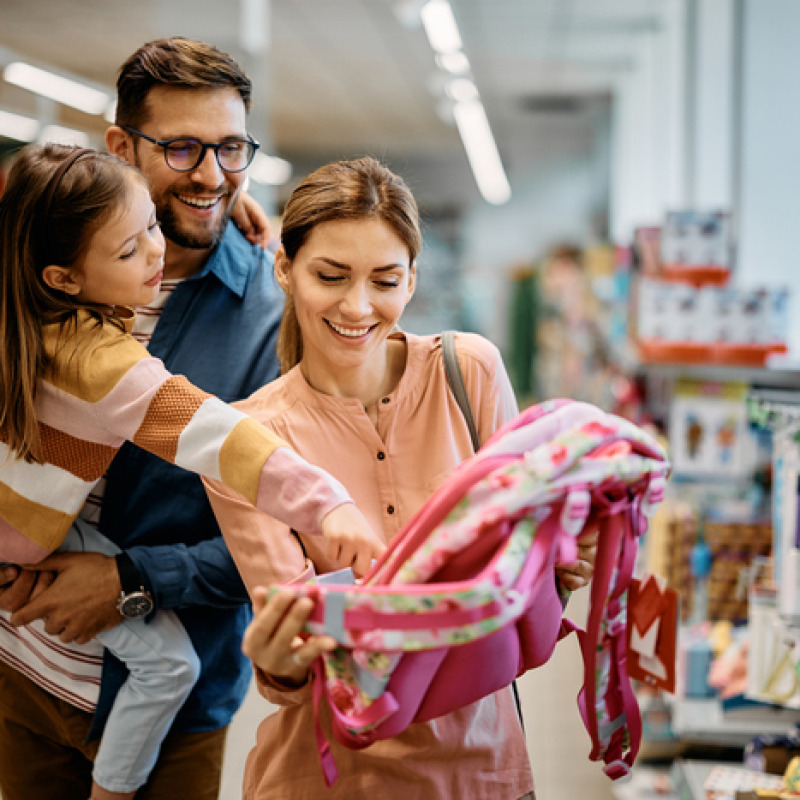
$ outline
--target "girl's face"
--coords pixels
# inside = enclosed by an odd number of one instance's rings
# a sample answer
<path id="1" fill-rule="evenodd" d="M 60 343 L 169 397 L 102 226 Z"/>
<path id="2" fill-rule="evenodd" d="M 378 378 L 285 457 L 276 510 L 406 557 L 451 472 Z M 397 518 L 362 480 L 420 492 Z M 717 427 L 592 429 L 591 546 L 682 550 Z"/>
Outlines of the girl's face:
<path id="1" fill-rule="evenodd" d="M 345 377 L 348 370 L 383 369 L 386 363 L 386 339 L 393 329 L 415 290 L 416 265 L 411 262 L 407 246 L 388 224 L 378 218 L 324 222 L 317 225 L 291 262 L 281 249 L 276 260 L 276 275 L 281 286 L 293 299 L 302 336 L 304 364 L 309 374 Z"/>
<path id="2" fill-rule="evenodd" d="M 157 295 L 163 273 L 164 239 L 156 219 L 154 206 L 148 190 L 142 181 L 131 177 L 130 196 L 121 209 L 94 233 L 83 256 L 71 272 L 71 277 L 78 291 L 71 294 L 80 301 L 91 304 L 140 306 L 149 304 Z"/>

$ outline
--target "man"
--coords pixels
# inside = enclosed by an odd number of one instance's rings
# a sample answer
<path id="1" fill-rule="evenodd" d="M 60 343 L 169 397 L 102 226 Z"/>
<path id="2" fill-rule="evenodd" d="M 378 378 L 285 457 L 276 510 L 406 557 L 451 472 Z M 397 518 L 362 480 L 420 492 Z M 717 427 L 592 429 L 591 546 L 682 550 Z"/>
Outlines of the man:
<path id="1" fill-rule="evenodd" d="M 242 634 L 250 617 L 247 595 L 217 527 L 200 479 L 126 444 L 110 468 L 99 503 L 99 529 L 124 550 L 117 559 L 89 553 L 56 555 L 41 564 L 42 573 L 0 574 L 0 608 L 16 613 L 0 616 L 0 792 L 4 800 L 86 800 L 89 794 L 91 763 L 108 709 L 124 677 L 124 667 L 98 651 L 91 637 L 128 616 L 146 615 L 153 609 L 174 609 L 189 633 L 203 666 L 199 681 L 176 720 L 148 783 L 136 796 L 141 800 L 217 800 L 226 730 L 249 685 L 251 668 L 240 652 Z M 272 277 L 271 257 L 245 239 L 229 219 L 256 147 L 245 127 L 252 84 L 232 58 L 209 45 L 180 38 L 148 42 L 126 61 L 119 72 L 116 122 L 105 135 L 109 151 L 140 168 L 148 180 L 166 242 L 161 303 L 138 316 L 138 335 L 172 372 L 181 374 L 228 402 L 245 397 L 278 374 L 275 346 L 283 298 Z M 34 625 L 60 637 L 62 644 L 48 650 Z"/>

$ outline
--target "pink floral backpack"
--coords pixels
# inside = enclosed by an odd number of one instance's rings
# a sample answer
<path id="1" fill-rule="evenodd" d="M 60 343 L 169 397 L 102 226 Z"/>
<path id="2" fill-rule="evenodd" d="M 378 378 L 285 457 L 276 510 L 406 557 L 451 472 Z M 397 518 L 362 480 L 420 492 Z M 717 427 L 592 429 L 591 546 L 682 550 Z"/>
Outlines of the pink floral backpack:
<path id="1" fill-rule="evenodd" d="M 662 447 L 636 425 L 585 403 L 555 399 L 529 408 L 494 434 L 476 455 L 463 463 L 406 525 L 358 586 L 318 582 L 284 587 L 316 601 L 307 632 L 333 636 L 341 646 L 313 663 L 317 743 L 327 785 L 336 780 L 336 768 L 319 721 L 319 704 L 324 701 L 331 709 L 333 735 L 346 746 L 358 749 L 402 732 L 410 723 L 436 718 L 509 685 L 517 676 L 548 661 L 559 638 L 575 630 L 584 660 L 584 683 L 577 702 L 593 745 L 589 759 L 605 761 L 605 771 L 613 780 L 629 774 L 642 736 L 639 709 L 625 670 L 627 589 L 632 576 L 639 538 L 662 496 L 670 467 Z M 554 563 L 575 561 L 579 536 L 597 530 L 599 537 L 586 631 L 565 619 L 554 576 Z"/>

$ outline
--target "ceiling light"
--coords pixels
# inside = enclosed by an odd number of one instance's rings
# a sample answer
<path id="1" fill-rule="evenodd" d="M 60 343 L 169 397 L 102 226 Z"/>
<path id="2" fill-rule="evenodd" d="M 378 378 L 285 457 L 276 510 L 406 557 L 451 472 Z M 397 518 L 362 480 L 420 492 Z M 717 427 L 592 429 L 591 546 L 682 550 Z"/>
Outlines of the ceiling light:
<path id="1" fill-rule="evenodd" d="M 435 57 L 436 64 L 442 69 L 454 75 L 464 75 L 470 73 L 470 64 L 466 55 L 460 51 L 445 53 L 438 53 Z"/>
<path id="2" fill-rule="evenodd" d="M 462 50 L 462 42 L 451 6 L 447 0 L 429 0 L 420 11 L 423 26 L 431 46 L 436 53 L 447 54 Z"/>
<path id="3" fill-rule="evenodd" d="M 104 114 L 110 99 L 106 93 L 77 82 L 46 71 L 22 62 L 11 62 L 5 69 L 3 74 L 5 81 L 90 114 Z"/>
<path id="4" fill-rule="evenodd" d="M 292 167 L 291 163 L 279 157 L 258 153 L 255 157 L 248 171 L 250 178 L 257 182 L 268 185 L 281 185 L 286 183 L 292 175 Z"/>
<path id="5" fill-rule="evenodd" d="M 449 82 L 447 89 L 449 96 L 456 102 L 475 100 L 479 100 L 479 94 L 477 88 L 472 80 L 465 78 L 458 78 Z"/>
<path id="6" fill-rule="evenodd" d="M 57 125 L 49 125 L 43 128 L 38 138 L 38 143 L 52 142 L 67 145 L 74 145 L 82 147 L 90 147 L 89 136 L 85 132 Z"/>
<path id="7" fill-rule="evenodd" d="M 9 112 L 0 110 L 0 135 L 21 141 L 29 142 L 35 140 L 40 126 L 39 122 L 35 119 Z"/>
<path id="8" fill-rule="evenodd" d="M 479 190 L 485 200 L 494 205 L 502 205 L 510 199 L 511 191 L 483 105 L 478 99 L 455 103 L 453 111 L 457 127 Z"/>

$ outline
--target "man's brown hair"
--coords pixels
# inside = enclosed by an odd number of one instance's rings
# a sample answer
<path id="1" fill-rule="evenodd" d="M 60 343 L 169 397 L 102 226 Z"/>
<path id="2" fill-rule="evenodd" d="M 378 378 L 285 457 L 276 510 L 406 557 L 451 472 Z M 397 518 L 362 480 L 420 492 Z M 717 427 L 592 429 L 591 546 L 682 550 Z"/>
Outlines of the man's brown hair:
<path id="1" fill-rule="evenodd" d="M 233 58 L 212 45 L 182 37 L 170 37 L 149 42 L 140 47 L 120 68 L 117 81 L 117 104 L 115 121 L 117 125 L 139 128 L 147 121 L 147 97 L 152 89 L 159 86 L 192 89 L 234 88 L 242 98 L 246 111 L 250 110 L 252 82 Z"/>

